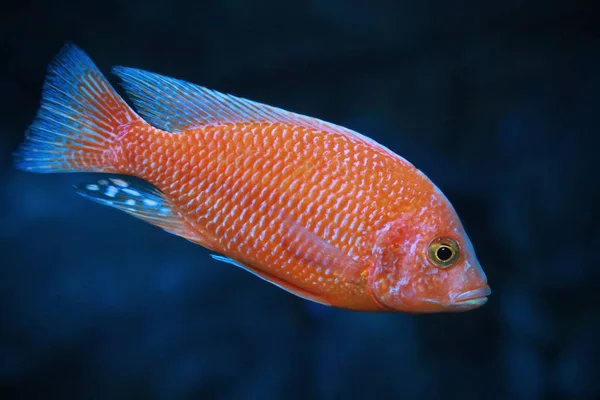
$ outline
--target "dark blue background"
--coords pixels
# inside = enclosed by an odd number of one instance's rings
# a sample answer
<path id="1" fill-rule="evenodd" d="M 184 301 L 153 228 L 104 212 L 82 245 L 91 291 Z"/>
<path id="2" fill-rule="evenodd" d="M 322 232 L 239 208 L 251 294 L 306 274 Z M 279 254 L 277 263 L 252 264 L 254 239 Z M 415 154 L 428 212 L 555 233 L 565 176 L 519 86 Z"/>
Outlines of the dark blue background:
<path id="1" fill-rule="evenodd" d="M 592 1 L 324 1 L 90 1 L 68 0 L 4 2 L 0 18 L 0 182 L 0 398 L 121 399 L 228 399 L 595 398 L 600 398 L 600 286 L 599 179 L 600 34 Z M 494 292 L 484 308 L 462 314 L 421 316 L 359 313 L 313 306 L 236 268 L 211 260 L 206 250 L 118 212 L 87 201 L 74 193 L 70 185 L 86 178 L 81 175 L 34 175 L 14 170 L 11 156 L 36 112 L 47 65 L 67 39 L 82 47 L 106 74 L 114 64 L 142 68 L 338 123 L 362 132 L 407 158 L 431 177 L 453 202 L 469 233 Z"/>

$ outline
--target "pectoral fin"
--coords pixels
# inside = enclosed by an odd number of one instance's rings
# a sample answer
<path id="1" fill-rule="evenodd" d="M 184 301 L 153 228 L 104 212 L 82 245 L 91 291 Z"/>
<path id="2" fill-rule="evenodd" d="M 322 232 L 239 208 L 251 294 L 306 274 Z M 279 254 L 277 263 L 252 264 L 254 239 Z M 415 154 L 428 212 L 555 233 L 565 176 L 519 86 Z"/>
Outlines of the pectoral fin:
<path id="1" fill-rule="evenodd" d="M 327 242 L 291 218 L 287 218 L 284 223 L 285 225 L 284 246 L 297 257 L 312 267 L 320 267 L 325 270 L 329 269 L 332 273 L 349 281 L 355 281 L 361 279 L 363 273 L 366 267 L 336 247 Z"/>

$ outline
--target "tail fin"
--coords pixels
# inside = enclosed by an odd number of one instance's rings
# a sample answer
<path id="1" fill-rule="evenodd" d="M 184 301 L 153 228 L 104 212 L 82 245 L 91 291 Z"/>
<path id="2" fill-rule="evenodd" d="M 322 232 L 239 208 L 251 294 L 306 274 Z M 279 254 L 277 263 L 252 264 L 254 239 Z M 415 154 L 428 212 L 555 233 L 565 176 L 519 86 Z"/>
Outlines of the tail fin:
<path id="1" fill-rule="evenodd" d="M 27 171 L 42 173 L 73 172 L 87 171 L 92 172 L 111 171 L 106 154 L 110 146 L 121 139 L 129 130 L 130 123 L 142 120 L 114 90 L 106 79 L 86 54 L 75 45 L 66 44 L 48 68 L 48 74 L 44 85 L 41 106 L 34 121 L 26 133 L 24 142 L 15 153 L 15 164 L 17 168 Z"/>

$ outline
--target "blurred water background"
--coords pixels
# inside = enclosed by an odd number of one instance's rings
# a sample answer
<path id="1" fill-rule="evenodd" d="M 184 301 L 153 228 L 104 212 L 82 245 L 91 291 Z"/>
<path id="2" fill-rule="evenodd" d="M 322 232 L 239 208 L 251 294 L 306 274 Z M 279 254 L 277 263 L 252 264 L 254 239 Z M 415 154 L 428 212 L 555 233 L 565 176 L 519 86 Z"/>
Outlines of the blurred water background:
<path id="1" fill-rule="evenodd" d="M 600 83 L 600 26 L 594 1 L 339 1 L 222 0 L 218 1 L 8 1 L 0 10 L 0 399 L 518 399 L 600 398 L 600 233 L 599 129 Z M 86 179 L 80 175 L 34 175 L 14 170 L 11 156 L 36 112 L 47 65 L 68 39 L 81 46 L 107 75 L 114 64 L 137 67 L 334 122 L 366 134 L 408 159 L 435 181 L 454 204 L 469 233 L 494 292 L 485 307 L 463 314 L 422 316 L 354 313 L 310 304 L 231 266 L 213 261 L 206 250 L 118 212 L 87 201 L 74 193 L 70 185 Z"/>

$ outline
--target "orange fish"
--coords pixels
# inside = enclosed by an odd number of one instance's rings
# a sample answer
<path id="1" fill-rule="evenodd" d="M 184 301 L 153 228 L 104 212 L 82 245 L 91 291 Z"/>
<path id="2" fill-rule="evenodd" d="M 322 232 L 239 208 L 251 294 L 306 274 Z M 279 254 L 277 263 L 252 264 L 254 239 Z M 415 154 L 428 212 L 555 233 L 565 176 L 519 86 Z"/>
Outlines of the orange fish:
<path id="1" fill-rule="evenodd" d="M 486 278 L 458 216 L 449 201 L 427 177 L 406 160 L 371 139 L 343 127 L 145 71 L 122 67 L 113 68 L 138 112 L 134 112 L 116 92 L 84 52 L 71 44 L 65 46 L 50 66 L 39 111 L 15 157 L 18 169 L 42 173 L 75 172 L 102 172 L 108 177 L 77 186 L 77 192 L 90 199 L 116 208 L 213 251 L 215 259 L 234 264 L 298 296 L 327 305 L 361 311 L 396 311 L 418 313 L 468 310 L 484 305 L 490 292 Z M 128 175 L 142 179 L 138 180 L 110 174 Z"/>

